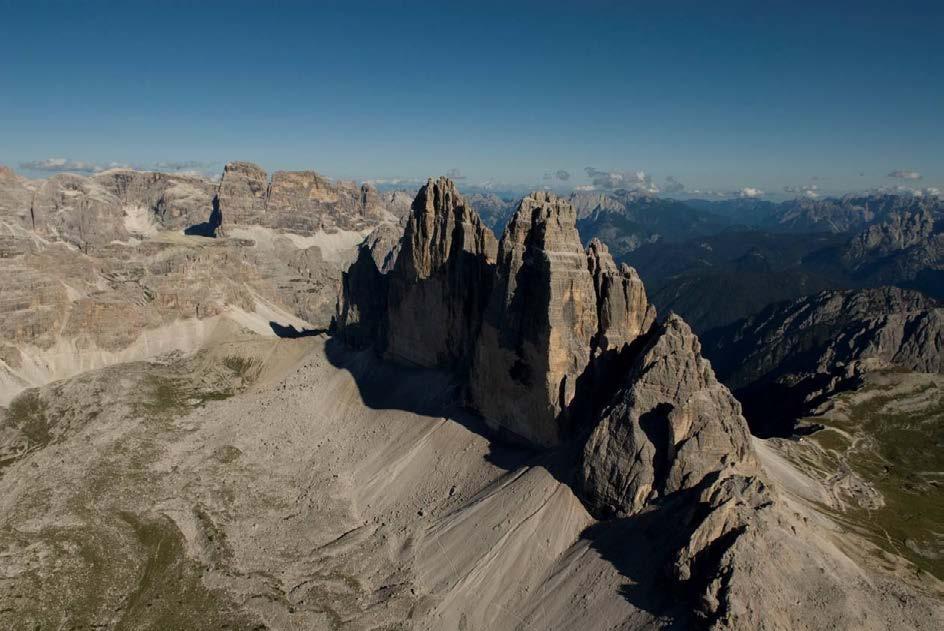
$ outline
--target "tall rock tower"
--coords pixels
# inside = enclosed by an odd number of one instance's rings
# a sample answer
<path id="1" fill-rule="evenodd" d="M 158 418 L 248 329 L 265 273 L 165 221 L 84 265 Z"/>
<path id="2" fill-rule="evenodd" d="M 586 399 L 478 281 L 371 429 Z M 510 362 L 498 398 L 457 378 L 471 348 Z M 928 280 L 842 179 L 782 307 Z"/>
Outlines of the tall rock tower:
<path id="1" fill-rule="evenodd" d="M 428 181 L 415 198 L 401 244 L 401 250 L 389 279 L 388 307 L 389 329 L 385 357 L 392 360 L 416 365 L 466 371 L 478 336 L 483 312 L 491 290 L 498 244 L 496 238 L 462 197 L 451 180 L 441 178 Z"/>
<path id="2" fill-rule="evenodd" d="M 549 193 L 537 192 L 523 199 L 503 235 L 499 248 L 496 276 L 474 358 L 469 388 L 471 403 L 492 425 L 509 430 L 530 441 L 545 446 L 557 444 L 568 424 L 568 409 L 577 391 L 577 380 L 589 364 L 591 343 L 598 329 L 597 301 L 593 282 L 576 227 L 576 212 L 568 202 Z"/>

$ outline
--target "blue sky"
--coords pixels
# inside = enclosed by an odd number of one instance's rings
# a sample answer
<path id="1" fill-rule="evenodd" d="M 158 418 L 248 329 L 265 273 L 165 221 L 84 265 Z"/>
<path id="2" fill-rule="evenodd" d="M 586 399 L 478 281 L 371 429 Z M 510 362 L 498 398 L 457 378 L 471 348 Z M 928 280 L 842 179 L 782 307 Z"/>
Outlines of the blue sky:
<path id="1" fill-rule="evenodd" d="M 944 3 L 918 2 L 646 2 L 293 3 L 289 2 L 33 2 L 0 0 L 0 163 L 56 169 L 55 157 L 72 167 L 117 163 L 151 167 L 159 163 L 218 171 L 226 160 L 246 159 L 273 169 L 313 168 L 336 178 L 422 178 L 453 170 L 467 185 L 489 182 L 527 186 L 627 183 L 660 190 L 736 191 L 755 189 L 783 196 L 784 190 L 830 192 L 895 186 L 944 187 Z"/>

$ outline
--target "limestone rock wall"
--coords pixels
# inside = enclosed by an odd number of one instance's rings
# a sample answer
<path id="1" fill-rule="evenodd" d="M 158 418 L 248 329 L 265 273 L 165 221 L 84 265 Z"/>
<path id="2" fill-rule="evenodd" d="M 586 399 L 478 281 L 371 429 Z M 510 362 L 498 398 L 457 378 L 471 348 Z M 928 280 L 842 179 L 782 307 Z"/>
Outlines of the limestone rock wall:
<path id="1" fill-rule="evenodd" d="M 656 310 L 648 301 L 642 280 L 634 269 L 626 264 L 616 265 L 605 244 L 595 238 L 589 244 L 587 250 L 588 268 L 592 277 L 597 299 L 597 308 L 599 329 L 593 345 L 596 353 L 620 349 L 648 331 L 656 317 Z"/>
<path id="2" fill-rule="evenodd" d="M 401 251 L 391 275 L 388 301 L 389 335 L 385 356 L 393 360 L 422 366 L 464 370 L 471 358 L 481 325 L 481 317 L 490 294 L 497 244 L 495 237 L 457 191 L 453 182 L 445 178 L 429 181 L 419 192 L 413 204 L 413 209 L 405 228 Z"/>
<path id="3" fill-rule="evenodd" d="M 340 337 L 350 346 L 357 349 L 373 348 L 379 354 L 384 353 L 387 344 L 388 312 L 387 308 L 389 287 L 387 274 L 395 267 L 398 257 L 403 231 L 397 226 L 390 224 L 380 224 L 359 246 L 356 260 L 342 276 L 341 290 L 337 299 L 336 312 L 331 324 L 332 333 Z"/>
<path id="4" fill-rule="evenodd" d="M 632 362 L 623 380 L 622 389 L 599 421 L 585 446 L 581 475 L 584 491 L 594 511 L 600 514 L 632 514 L 656 498 L 697 486 L 706 476 L 732 466 L 742 469 L 754 465 L 748 427 L 733 396 L 715 377 L 710 365 L 701 355 L 699 340 L 681 318 L 671 314 L 666 321 L 655 326 L 645 346 Z"/>
<path id="5" fill-rule="evenodd" d="M 207 220 L 212 208 L 216 188 L 208 179 L 192 175 L 137 171 L 126 169 L 117 169 L 96 175 L 91 178 L 116 197 L 125 208 L 136 207 L 150 214 L 157 225 L 166 230 L 183 230 Z"/>
<path id="6" fill-rule="evenodd" d="M 540 445 L 556 445 L 569 427 L 568 409 L 577 394 L 578 380 L 589 364 L 591 344 L 598 328 L 597 299 L 593 281 L 576 227 L 576 212 L 568 202 L 549 193 L 539 192 L 523 199 L 505 230 L 499 248 L 495 282 L 476 349 L 469 385 L 470 402 L 490 423 Z"/>
<path id="7" fill-rule="evenodd" d="M 306 234 L 322 231 L 331 233 L 340 230 L 362 230 L 394 216 L 385 206 L 385 199 L 368 184 L 358 185 L 352 182 L 333 182 L 313 171 L 275 171 L 270 181 L 265 170 L 249 162 L 230 162 L 225 166 L 217 195 L 224 226 L 231 225 L 261 225 L 282 231 Z M 399 198 L 390 195 L 389 199 L 394 208 L 400 202 Z"/>
<path id="8" fill-rule="evenodd" d="M 252 163 L 238 161 L 226 163 L 217 194 L 218 202 L 223 215 L 224 226 L 239 224 L 263 224 L 268 190 L 268 175 L 262 168 Z"/>

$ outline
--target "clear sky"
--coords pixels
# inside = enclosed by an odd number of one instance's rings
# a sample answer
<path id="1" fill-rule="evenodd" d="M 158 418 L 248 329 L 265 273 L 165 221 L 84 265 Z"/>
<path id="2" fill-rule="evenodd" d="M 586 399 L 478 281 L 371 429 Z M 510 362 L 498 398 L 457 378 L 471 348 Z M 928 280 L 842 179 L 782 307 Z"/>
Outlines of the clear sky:
<path id="1" fill-rule="evenodd" d="M 634 183 L 660 190 L 736 191 L 753 188 L 784 196 L 784 190 L 847 191 L 887 186 L 944 187 L 944 2 L 513 2 L 192 2 L 0 1 L 0 162 L 37 175 L 58 168 L 89 168 L 111 163 L 219 170 L 227 160 L 252 160 L 271 170 L 313 168 L 336 178 L 422 178 L 451 171 L 467 183 L 607 185 Z"/>

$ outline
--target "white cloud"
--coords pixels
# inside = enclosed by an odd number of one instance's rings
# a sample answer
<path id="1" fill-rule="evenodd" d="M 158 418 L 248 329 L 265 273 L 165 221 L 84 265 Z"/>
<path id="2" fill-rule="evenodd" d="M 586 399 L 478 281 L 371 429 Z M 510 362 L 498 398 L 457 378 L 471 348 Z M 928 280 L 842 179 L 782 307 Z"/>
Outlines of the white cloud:
<path id="1" fill-rule="evenodd" d="M 214 164 L 196 161 L 162 161 L 147 165 L 137 165 L 114 161 L 103 163 L 98 163 L 62 158 L 48 158 L 20 163 L 20 167 L 27 170 L 47 172 L 52 173 L 67 172 L 91 174 L 113 169 L 132 169 L 141 170 L 168 171 L 183 174 L 205 175 L 210 173 Z"/>
<path id="2" fill-rule="evenodd" d="M 389 185 L 392 186 L 419 186 L 426 183 L 426 179 L 412 178 L 404 178 L 395 177 L 391 178 L 375 178 L 365 180 L 365 183 L 375 186 Z"/>
<path id="3" fill-rule="evenodd" d="M 795 186 L 789 185 L 783 187 L 784 192 L 803 196 L 809 198 L 817 198 L 819 195 L 819 186 L 814 184 L 812 185 Z"/>
<path id="4" fill-rule="evenodd" d="M 685 186 L 674 177 L 674 176 L 670 175 L 665 178 L 665 184 L 663 188 L 663 192 L 671 194 L 681 192 L 685 190 Z"/>
<path id="5" fill-rule="evenodd" d="M 756 198 L 760 197 L 764 195 L 764 191 L 757 188 L 751 187 L 744 187 L 738 191 L 737 196 L 744 198 Z"/>
<path id="6" fill-rule="evenodd" d="M 219 163 L 188 160 L 186 161 L 161 161 L 154 163 L 152 168 L 157 171 L 162 171 L 177 172 L 182 174 L 201 173 L 205 173 L 214 169 L 218 169 Z"/>
<path id="7" fill-rule="evenodd" d="M 623 189 L 631 191 L 653 194 L 660 192 L 660 188 L 654 183 L 652 177 L 644 171 L 602 171 L 592 167 L 586 167 L 585 172 L 592 182 L 593 187 L 599 189 Z"/>
<path id="8" fill-rule="evenodd" d="M 912 180 L 918 180 L 922 179 L 921 173 L 915 171 L 903 170 L 896 170 L 889 173 L 887 177 L 899 179 Z"/>
<path id="9" fill-rule="evenodd" d="M 942 189 L 938 187 L 930 187 L 918 188 L 899 185 L 888 187 L 879 187 L 871 189 L 866 193 L 874 195 L 899 195 L 919 197 L 942 197 Z"/>
<path id="10" fill-rule="evenodd" d="M 68 172 L 91 173 L 102 170 L 100 166 L 92 163 L 62 158 L 49 158 L 25 162 L 20 163 L 20 167 L 28 170 L 50 172 Z"/>

